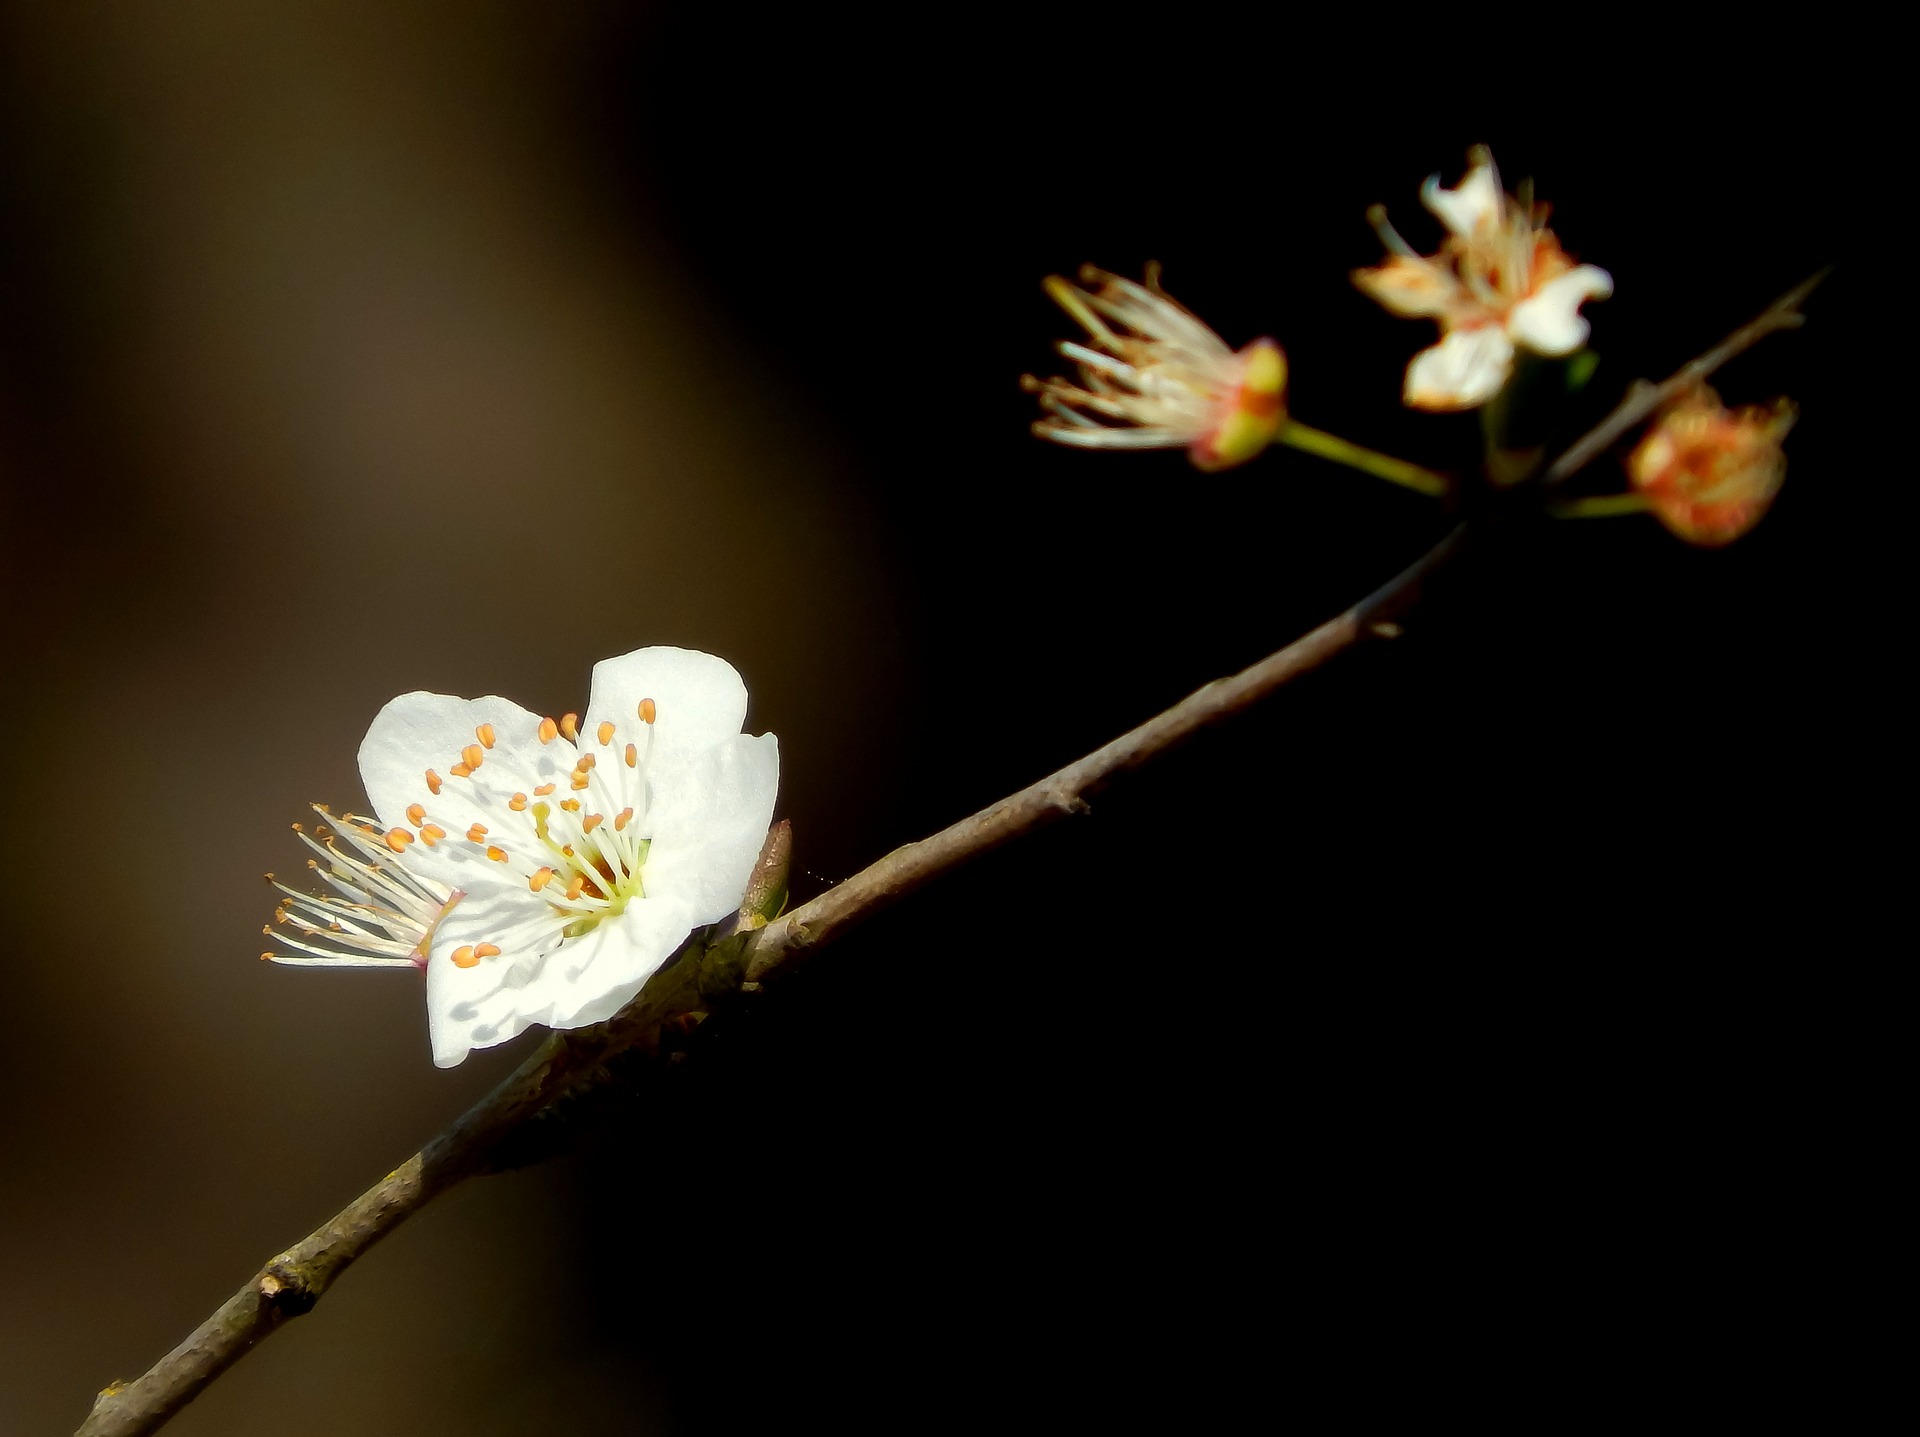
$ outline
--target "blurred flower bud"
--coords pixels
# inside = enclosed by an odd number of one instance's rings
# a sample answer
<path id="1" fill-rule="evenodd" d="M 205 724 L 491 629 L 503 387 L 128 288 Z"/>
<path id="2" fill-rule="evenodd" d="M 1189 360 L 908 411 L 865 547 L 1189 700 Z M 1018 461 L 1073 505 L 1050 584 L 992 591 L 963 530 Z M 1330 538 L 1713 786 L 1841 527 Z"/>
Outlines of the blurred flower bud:
<path id="1" fill-rule="evenodd" d="M 1667 529 L 1690 543 L 1708 547 L 1726 545 L 1750 530 L 1766 511 L 1783 483 L 1786 462 L 1780 443 L 1797 418 L 1793 404 L 1782 398 L 1770 405 L 1728 410 L 1714 391 L 1704 385 L 1659 416 L 1625 462 L 1630 482 Z"/>
<path id="2" fill-rule="evenodd" d="M 1158 266 L 1149 266 L 1142 285 L 1088 266 L 1081 269 L 1079 287 L 1055 275 L 1044 282 L 1049 295 L 1088 332 L 1092 345 L 1060 341 L 1059 353 L 1078 364 L 1079 382 L 1023 376 L 1022 387 L 1038 394 L 1048 416 L 1033 426 L 1039 437 L 1075 447 L 1121 449 L 1186 448 L 1194 465 L 1207 473 L 1227 469 L 1255 457 L 1274 439 L 1285 419 L 1286 359 L 1276 341 L 1260 338 L 1235 353 L 1215 332 L 1159 288 Z"/>

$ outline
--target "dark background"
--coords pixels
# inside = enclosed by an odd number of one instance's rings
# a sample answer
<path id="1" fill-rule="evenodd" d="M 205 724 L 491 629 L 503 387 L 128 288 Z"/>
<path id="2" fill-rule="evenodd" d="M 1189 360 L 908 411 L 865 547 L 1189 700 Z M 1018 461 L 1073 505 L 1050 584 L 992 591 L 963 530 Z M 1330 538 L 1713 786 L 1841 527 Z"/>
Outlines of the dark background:
<path id="1" fill-rule="evenodd" d="M 1820 265 L 1843 260 L 1804 332 L 1772 340 L 1720 377 L 1728 401 L 1798 400 L 1788 488 L 1761 528 L 1727 552 L 1693 552 L 1645 520 L 1506 526 L 1433 591 L 1401 640 L 1343 660 L 1098 799 L 1093 814 L 990 857 L 894 910 L 709 1035 L 694 1060 L 575 1157 L 462 1188 L 413 1221 L 176 1422 L 179 1433 L 726 1433 L 807 1421 L 839 1429 L 1223 1430 L 1256 1417 L 1520 1419 L 1846 1405 L 1844 1318 L 1865 1096 L 1882 1084 L 1855 772 L 1873 761 L 1841 642 L 1863 590 L 1859 532 L 1882 521 L 1853 441 L 1862 269 L 1844 263 L 1872 194 L 1871 118 L 1818 42 L 1524 28 L 1221 13 L 900 11 L 884 22 L 676 7 L 234 4 L 9 8 L 0 41 L 0 726 L 6 785 L 0 1427 L 66 1432 L 105 1381 L 142 1372 L 258 1266 L 398 1162 L 519 1060 L 531 1038 L 436 1072 L 410 981 L 270 970 L 252 959 L 305 801 L 357 802 L 353 752 L 379 704 L 412 687 L 579 708 L 593 661 L 650 642 L 706 647 L 736 662 L 781 750 L 802 897 L 1049 770 L 1345 606 L 1445 532 L 1426 501 L 1289 452 L 1210 478 L 1173 455 L 1082 455 L 1033 442 L 1017 380 L 1067 328 L 1038 289 L 1043 273 L 1164 261 L 1167 286 L 1236 345 L 1268 332 L 1288 347 L 1301 419 L 1441 467 L 1473 463 L 1475 421 L 1401 410 L 1399 373 L 1432 329 L 1384 315 L 1345 279 L 1379 254 L 1363 212 L 1380 199 L 1418 245 L 1434 238 L 1416 186 L 1489 142 L 1510 184 L 1533 174 L 1570 250 L 1611 270 L 1589 421 L 1636 375 L 1661 376 Z"/>

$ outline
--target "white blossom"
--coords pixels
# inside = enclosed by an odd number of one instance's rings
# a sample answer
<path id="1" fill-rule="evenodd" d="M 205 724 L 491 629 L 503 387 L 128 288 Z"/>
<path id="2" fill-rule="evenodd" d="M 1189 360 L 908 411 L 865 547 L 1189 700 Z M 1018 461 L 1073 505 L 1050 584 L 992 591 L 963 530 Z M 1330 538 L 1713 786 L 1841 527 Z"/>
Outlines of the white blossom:
<path id="1" fill-rule="evenodd" d="M 499 1044 L 534 1024 L 569 1029 L 607 1019 L 625 1005 L 696 927 L 726 918 L 739 905 L 771 820 L 779 776 L 776 738 L 741 734 L 748 696 L 738 673 L 719 657 L 657 646 L 597 664 L 585 717 L 542 718 L 501 697 L 467 699 L 422 692 L 401 695 L 382 708 L 360 749 L 360 771 L 381 829 L 352 821 L 339 833 L 355 850 L 349 863 L 333 838 L 322 839 L 326 876 L 344 890 L 338 908 L 293 892 L 281 915 L 300 937 L 282 940 L 299 952 L 267 955 L 280 962 L 424 967 L 433 1055 L 440 1066 L 457 1065 L 471 1049 Z"/>
<path id="2" fill-rule="evenodd" d="M 1422 257 L 1393 229 L 1378 206 L 1371 216 L 1390 257 L 1380 266 L 1354 272 L 1356 285 L 1397 315 L 1435 319 L 1442 331 L 1441 341 L 1414 357 L 1406 372 L 1404 399 L 1409 406 L 1433 411 L 1476 408 L 1497 395 L 1511 373 L 1517 347 L 1548 356 L 1567 356 L 1585 345 L 1590 327 L 1578 311 L 1583 302 L 1612 294 L 1612 277 L 1598 266 L 1573 264 L 1545 223 L 1546 207 L 1514 199 L 1503 191 L 1489 152 L 1476 149 L 1469 172 L 1456 189 L 1444 189 L 1435 174 L 1424 183 L 1421 198 L 1448 231 L 1440 252 Z"/>

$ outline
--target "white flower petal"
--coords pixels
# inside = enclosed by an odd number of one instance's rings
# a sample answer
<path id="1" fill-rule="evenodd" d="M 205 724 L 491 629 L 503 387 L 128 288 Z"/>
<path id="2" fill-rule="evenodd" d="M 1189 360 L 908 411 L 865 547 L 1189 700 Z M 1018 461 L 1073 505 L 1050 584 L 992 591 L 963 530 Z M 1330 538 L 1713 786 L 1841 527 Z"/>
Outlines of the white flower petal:
<path id="1" fill-rule="evenodd" d="M 407 809 L 418 804 L 431 820 L 452 835 L 463 835 L 471 824 L 497 825 L 508 793 L 546 782 L 563 782 L 578 755 L 563 738 L 543 746 L 538 739 L 539 718 L 511 701 L 493 696 L 471 700 L 417 691 L 391 700 L 375 719 L 358 753 L 361 776 L 376 814 L 386 826 L 415 828 Z M 471 844 L 415 842 L 405 850 L 408 867 L 462 890 L 517 881 L 480 857 Z M 452 776 L 464 748 L 477 743 L 481 725 L 492 725 L 496 747 L 482 752 L 482 767 L 467 779 Z M 432 768 L 441 779 L 441 792 L 434 794 L 425 776 Z"/>
<path id="2" fill-rule="evenodd" d="M 1393 313 L 1405 317 L 1435 317 L 1470 306 L 1475 303 L 1450 268 L 1419 257 L 1393 256 L 1380 266 L 1354 272 L 1353 279 L 1362 291 Z"/>
<path id="3" fill-rule="evenodd" d="M 441 925 L 427 969 L 427 1003 L 432 1049 L 437 1066 L 457 1066 L 472 1050 L 495 1046 L 536 1025 L 565 1030 L 605 1020 L 626 1005 L 695 928 L 684 905 L 670 898 L 633 900 L 622 914 L 602 921 L 581 937 L 559 938 L 560 924 L 535 924 L 540 904 L 467 899 Z M 454 952 L 490 941 L 503 950 L 463 968 L 452 961 Z"/>
<path id="4" fill-rule="evenodd" d="M 595 665 L 586 719 L 582 727 L 583 742 L 596 738 L 601 722 L 614 723 L 617 743 L 644 741 L 644 728 L 636 714 L 641 700 L 653 699 L 657 714 L 652 752 L 655 769 L 676 766 L 700 752 L 740 733 L 749 698 L 743 681 L 732 665 L 714 655 L 673 647 L 648 647 Z"/>
<path id="5" fill-rule="evenodd" d="M 1418 354 L 1407 368 L 1404 402 L 1412 407 L 1429 410 L 1456 410 L 1476 407 L 1490 400 L 1504 385 L 1511 369 L 1514 348 L 1502 328 L 1492 325 L 1452 331 L 1438 344 Z"/>
<path id="6" fill-rule="evenodd" d="M 778 744 L 773 734 L 754 736 L 739 735 L 705 752 L 672 774 L 657 776 L 655 802 L 649 817 L 653 839 L 643 872 L 648 894 L 670 896 L 688 906 L 694 924 L 717 922 L 737 909 L 771 823 L 778 785 Z"/>
<path id="7" fill-rule="evenodd" d="M 632 900 L 620 917 L 609 919 L 579 938 L 566 940 L 559 952 L 547 960 L 553 997 L 549 1026 L 565 1030 L 609 1019 L 635 997 L 646 982 L 680 946 L 697 925 L 677 896 Z"/>
<path id="8" fill-rule="evenodd" d="M 1449 190 L 1440 186 L 1438 173 L 1430 177 L 1422 186 L 1422 198 L 1427 207 L 1459 238 L 1471 238 L 1479 224 L 1498 222 L 1504 200 L 1493 166 L 1484 163 L 1473 166 L 1456 189 Z"/>
<path id="9" fill-rule="evenodd" d="M 1609 273 L 1593 265 L 1580 265 L 1548 282 L 1512 309 L 1506 325 L 1511 339 L 1542 355 L 1559 356 L 1572 353 L 1585 345 L 1591 326 L 1578 313 L 1580 305 L 1590 299 L 1604 299 L 1612 294 L 1613 284 Z"/>
<path id="10" fill-rule="evenodd" d="M 555 1001 L 554 983 L 544 980 L 557 955 L 545 952 L 559 935 L 559 925 L 528 927 L 528 920 L 539 916 L 541 906 L 527 894 L 501 890 L 487 894 L 469 894 L 441 921 L 427 963 L 427 1003 L 430 1039 L 436 1066 L 455 1067 L 475 1048 L 490 1047 L 509 1040 L 532 1025 L 547 1023 Z M 488 942 L 502 946 L 502 953 L 463 968 L 451 961 L 456 950 Z"/>

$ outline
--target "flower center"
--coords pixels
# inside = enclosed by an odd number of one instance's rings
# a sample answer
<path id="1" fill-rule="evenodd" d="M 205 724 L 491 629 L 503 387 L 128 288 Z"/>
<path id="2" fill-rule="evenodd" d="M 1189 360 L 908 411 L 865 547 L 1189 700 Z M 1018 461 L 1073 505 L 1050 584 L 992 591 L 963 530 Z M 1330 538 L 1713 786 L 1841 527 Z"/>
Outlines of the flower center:
<path id="1" fill-rule="evenodd" d="M 644 868 L 650 845 L 648 777 L 657 715 L 656 702 L 646 698 L 637 707 L 633 724 L 601 720 L 591 733 L 582 733 L 575 713 L 539 721 L 529 743 L 500 747 L 493 724 L 481 724 L 442 777 L 436 769 L 425 770 L 421 797 L 406 810 L 411 827 L 394 827 L 383 836 L 388 849 L 401 854 L 414 842 L 476 860 L 476 883 L 482 881 L 481 868 L 522 883 L 545 902 L 512 928 L 485 943 L 454 949 L 452 961 L 465 968 L 507 949 L 538 951 L 555 937 L 575 938 L 620 915 L 632 900 L 645 897 Z"/>

